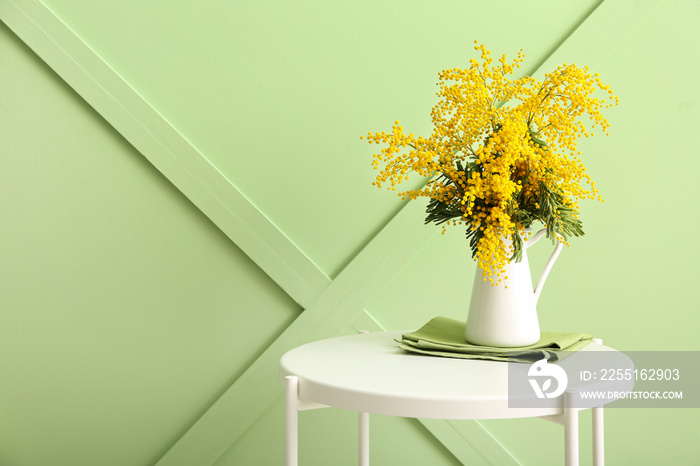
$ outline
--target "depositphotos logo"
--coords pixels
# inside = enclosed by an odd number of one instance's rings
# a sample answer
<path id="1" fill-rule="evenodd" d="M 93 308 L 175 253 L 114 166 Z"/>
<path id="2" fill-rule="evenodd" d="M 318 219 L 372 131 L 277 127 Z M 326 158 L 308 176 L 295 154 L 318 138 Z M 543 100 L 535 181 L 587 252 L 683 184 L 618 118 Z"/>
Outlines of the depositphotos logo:
<path id="1" fill-rule="evenodd" d="M 545 358 L 534 363 L 528 371 L 528 379 L 537 397 L 541 399 L 545 398 L 554 398 L 560 396 L 566 389 L 568 382 L 568 378 L 566 372 L 559 366 L 547 363 Z M 552 391 L 552 380 L 556 380 L 556 386 Z"/>

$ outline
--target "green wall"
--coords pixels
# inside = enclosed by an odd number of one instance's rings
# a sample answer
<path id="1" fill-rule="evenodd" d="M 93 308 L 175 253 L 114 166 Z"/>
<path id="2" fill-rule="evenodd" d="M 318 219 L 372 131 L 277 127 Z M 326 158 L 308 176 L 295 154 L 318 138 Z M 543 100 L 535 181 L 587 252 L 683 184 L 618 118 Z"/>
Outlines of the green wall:
<path id="1" fill-rule="evenodd" d="M 0 32 L 2 55 L 2 107 L 0 128 L 3 168 L 0 172 L 1 243 L 0 408 L 0 465 L 102 465 L 153 464 L 240 373 L 301 309 L 96 114 L 3 26 Z"/>
<path id="2" fill-rule="evenodd" d="M 32 44 L 31 36 L 10 13 L 12 1 L 0 9 L 0 113 L 0 219 L 0 465 L 151 465 L 178 446 L 211 459 L 193 464 L 172 453 L 161 464 L 281 465 L 283 454 L 283 405 L 273 363 L 278 352 L 308 339 L 352 332 L 358 326 L 412 330 L 436 314 L 464 319 L 474 267 L 461 232 L 425 233 L 419 213 L 405 234 L 412 248 L 372 286 L 360 280 L 362 265 L 384 253 L 372 245 L 405 241 L 396 231 L 400 200 L 370 186 L 372 148 L 358 138 L 370 130 L 388 129 L 396 118 L 412 133 L 428 134 L 438 70 L 468 62 L 476 38 L 496 53 L 526 50 L 525 72 L 534 72 L 552 53 L 559 62 L 591 63 L 620 98 L 620 105 L 608 112 L 612 135 L 581 141 L 583 159 L 606 201 L 582 206 L 586 235 L 564 250 L 549 278 L 538 307 L 543 330 L 586 331 L 623 350 L 700 350 L 698 252 L 692 239 L 700 224 L 700 191 L 696 136 L 700 115 L 698 5 L 695 1 L 644 1 L 426 2 L 408 7 L 404 2 L 173 2 L 32 0 L 25 12 L 31 16 L 45 6 L 81 40 L 231 183 L 329 281 L 309 303 L 284 292 L 268 265 L 200 210 L 203 203 L 186 195 L 144 157 L 118 120 L 60 66 L 46 66 L 58 52 Z M 454 423 L 454 429 L 465 436 L 462 447 L 433 424 L 374 415 L 372 419 L 372 455 L 376 464 L 562 464 L 564 436 L 560 426 L 533 419 Z M 697 464 L 700 460 L 700 412 L 696 409 L 610 409 L 606 411 L 606 451 L 609 464 Z M 356 464 L 354 414 L 338 410 L 301 412 L 301 464 Z M 590 414 L 581 419 L 582 464 L 590 463 Z M 226 409 L 228 392 L 252 400 L 244 410 Z M 540 267 L 550 251 L 539 245 L 532 255 L 533 270 Z M 360 304 L 329 304 L 342 289 Z M 147 129 L 157 134 L 160 119 Z"/>

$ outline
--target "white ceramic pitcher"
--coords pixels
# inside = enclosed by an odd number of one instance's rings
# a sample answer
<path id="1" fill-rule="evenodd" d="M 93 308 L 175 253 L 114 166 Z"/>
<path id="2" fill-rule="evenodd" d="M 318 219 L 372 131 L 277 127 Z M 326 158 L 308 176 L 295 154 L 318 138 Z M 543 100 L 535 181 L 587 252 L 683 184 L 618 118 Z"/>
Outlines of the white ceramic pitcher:
<path id="1" fill-rule="evenodd" d="M 539 342 L 540 332 L 536 306 L 538 300 L 546 279 L 563 246 L 562 241 L 557 241 L 553 252 L 543 270 L 533 291 L 529 264 L 526 250 L 533 245 L 546 234 L 546 230 L 542 229 L 524 241 L 521 262 L 507 262 L 505 275 L 509 278 L 496 286 L 484 280 L 483 270 L 478 267 L 475 275 L 465 332 L 466 339 L 469 343 L 486 346 L 505 347 L 527 346 Z M 524 230 L 523 235 L 527 235 L 531 230 Z"/>

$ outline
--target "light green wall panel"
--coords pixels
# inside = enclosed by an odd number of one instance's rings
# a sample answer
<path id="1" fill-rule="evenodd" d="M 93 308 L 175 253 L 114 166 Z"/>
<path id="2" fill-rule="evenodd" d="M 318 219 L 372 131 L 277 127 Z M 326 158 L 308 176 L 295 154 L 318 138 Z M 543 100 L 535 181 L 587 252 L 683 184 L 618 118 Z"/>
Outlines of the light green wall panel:
<path id="1" fill-rule="evenodd" d="M 488 431 L 502 442 L 519 462 L 522 466 L 558 466 L 564 464 L 564 432 L 562 426 L 539 419 L 531 419 L 500 420 L 486 420 L 480 422 Z M 592 465 L 591 433 L 591 417 L 589 411 L 580 413 L 579 420 L 579 456 L 581 465 Z M 634 464 L 625 462 L 617 463 L 610 458 L 610 451 L 615 441 L 608 433 L 606 447 L 606 458 L 607 464 Z M 612 425 L 606 418 L 606 435 Z"/>
<path id="2" fill-rule="evenodd" d="M 0 464 L 16 466 L 55 465 L 152 465 L 301 310 L 171 185 L 4 27 L 0 24 L 0 139 L 3 168 L 0 172 L 0 288 Z"/>
<path id="3" fill-rule="evenodd" d="M 444 235 L 440 234 L 440 229 L 427 224 L 422 228 L 435 229 L 435 233 L 417 253 L 415 259 L 395 275 L 390 283 L 375 298 L 368 306 L 370 313 L 387 329 L 407 330 L 416 329 L 433 317 L 439 315 L 461 320 L 466 320 L 475 265 L 470 256 L 469 246 L 462 231 L 456 229 L 447 231 Z M 423 219 L 417 218 L 417 223 Z"/>
<path id="4" fill-rule="evenodd" d="M 700 18 L 699 4 L 691 1 L 668 1 L 661 4 L 600 68 L 601 77 L 620 95 L 620 106 L 610 112 L 611 136 L 587 139 L 581 146 L 589 170 L 606 200 L 605 204 L 589 203 L 584 207 L 583 217 L 588 235 L 564 253 L 571 257 L 552 278 L 549 289 L 563 290 L 577 298 L 567 303 L 571 312 L 558 313 L 554 325 L 588 326 L 612 345 L 631 350 L 699 350 L 700 342 L 695 336 L 700 330 L 698 311 L 700 273 L 695 265 L 700 257 L 700 252 L 686 242 L 687 234 L 700 228 L 700 186 L 694 177 L 700 166 L 695 135 L 700 116 L 700 92 L 693 78 L 700 70 L 697 60 L 687 59 L 700 51 L 696 24 Z"/>
<path id="5" fill-rule="evenodd" d="M 605 412 L 605 454 L 606 464 L 621 465 L 653 465 L 670 464 L 682 466 L 696 466 L 700 457 L 697 445 L 698 421 L 698 409 L 609 408 Z M 564 436 L 562 427 L 539 419 L 520 419 L 504 421 L 498 420 L 481 421 L 486 429 L 498 438 L 520 462 L 524 466 L 557 466 L 563 464 L 564 450 Z M 581 465 L 592 465 L 591 452 L 591 416 L 589 411 L 581 413 L 579 423 Z"/>
<path id="6" fill-rule="evenodd" d="M 323 466 L 331 464 L 339 466 L 353 466 L 357 464 L 357 413 L 333 408 L 300 412 L 299 418 L 299 463 L 308 466 Z M 380 465 L 411 464 L 428 464 L 436 466 L 462 465 L 414 419 L 404 419 L 385 416 L 371 415 L 370 420 L 370 447 L 371 463 Z M 282 447 L 284 440 L 284 398 L 280 397 L 232 447 L 216 462 L 214 466 L 254 465 L 275 465 L 284 463 L 284 451 Z"/>
<path id="7" fill-rule="evenodd" d="M 428 110 L 435 99 L 437 72 L 446 67 L 460 66 L 467 60 L 474 38 L 486 42 L 488 46 L 513 55 L 522 47 L 528 55 L 527 67 L 534 69 L 599 2 L 551 1 L 492 3 L 447 1 L 418 3 L 357 1 L 353 2 L 176 2 L 107 1 L 80 3 L 63 0 L 47 0 L 47 4 L 291 238 L 325 272 L 334 277 L 398 208 L 398 200 L 369 186 L 375 175 L 370 166 L 371 148 L 358 138 L 371 130 L 389 127 L 398 118 L 417 133 L 429 127 Z"/>
<path id="8" fill-rule="evenodd" d="M 3 77 L 0 140 L 19 157 L 2 156 L 7 168 L 0 175 L 3 188 L 1 242 L 19 246 L 2 249 L 2 283 L 10 283 L 12 292 L 0 297 L 3 322 L 2 363 L 16 379 L 6 400 L 0 397 L 0 463 L 36 464 L 55 452 L 88 464 L 101 454 L 120 464 L 150 464 L 158 460 L 301 310 L 176 190 L 3 29 L 0 67 Z M 372 148 L 358 138 L 367 131 L 388 129 L 397 117 L 409 131 L 426 133 L 438 70 L 467 62 L 473 38 L 482 40 L 495 52 L 527 51 L 526 71 L 533 71 L 600 2 L 433 2 L 407 7 L 399 2 L 295 3 L 155 2 L 46 0 L 57 14 L 333 279 L 354 258 L 363 264 L 380 257 L 377 251 L 359 251 L 402 205 L 393 195 L 370 187 Z M 562 61 L 584 63 L 594 42 L 613 44 L 625 37 L 619 25 L 660 5 L 599 67 L 603 77 L 621 97 L 621 106 L 609 112 L 612 136 L 582 141 L 583 159 L 608 202 L 583 204 L 586 236 L 565 249 L 550 276 L 539 305 L 543 330 L 587 331 L 622 349 L 697 350 L 698 254 L 686 241 L 699 226 L 695 128 L 699 120 L 696 74 L 698 8 L 693 1 L 605 1 L 603 10 L 614 13 L 608 23 L 599 21 Z M 388 285 L 376 295 L 342 285 L 386 329 L 416 328 L 435 314 L 465 319 L 474 269 L 461 230 L 442 236 L 438 232 L 410 252 L 414 259 L 400 270 L 386 269 Z M 610 464 L 650 464 L 669 458 L 676 464 L 693 464 L 700 456 L 696 439 L 700 421 L 697 410 L 612 410 L 606 416 L 607 454 Z M 539 420 L 487 421 L 480 425 L 524 465 L 561 464 L 563 430 Z M 451 464 L 453 458 L 415 421 L 380 418 L 373 424 L 373 458 L 386 465 L 401 455 L 430 464 Z M 260 411 L 260 418 L 219 458 L 218 465 L 277 463 L 283 450 L 280 400 L 265 409 L 256 400 L 243 416 Z M 313 453 L 313 434 L 330 440 L 341 455 L 355 449 L 326 427 L 355 435 L 350 413 L 325 410 L 302 413 L 302 455 L 314 464 L 329 464 L 332 452 Z M 324 302 L 340 303 L 321 292 L 309 321 L 323 329 Z M 550 250 L 543 241 L 530 252 L 533 271 L 539 271 Z M 216 429 L 210 424 L 193 438 L 207 441 Z M 582 418 L 582 442 L 588 442 L 589 415 Z M 541 453 L 542 437 L 558 446 Z M 256 399 L 246 382 L 235 386 Z M 252 364 L 272 373 L 274 363 Z M 184 451 L 197 450 L 197 443 L 190 441 Z"/>

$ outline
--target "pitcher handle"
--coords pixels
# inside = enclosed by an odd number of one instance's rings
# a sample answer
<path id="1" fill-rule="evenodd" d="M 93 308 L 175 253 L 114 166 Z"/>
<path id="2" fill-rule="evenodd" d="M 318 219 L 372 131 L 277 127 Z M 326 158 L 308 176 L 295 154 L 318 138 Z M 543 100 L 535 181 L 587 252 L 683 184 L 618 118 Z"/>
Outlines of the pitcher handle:
<path id="1" fill-rule="evenodd" d="M 555 233 L 557 238 L 556 244 L 553 252 L 541 273 L 534 291 L 534 300 L 536 306 L 541 292 L 547 277 L 551 269 L 558 257 L 563 247 L 563 243 L 559 239 L 561 236 Z M 546 229 L 543 228 L 533 235 L 528 241 L 524 243 L 525 249 L 529 248 L 539 241 L 546 233 Z"/>

